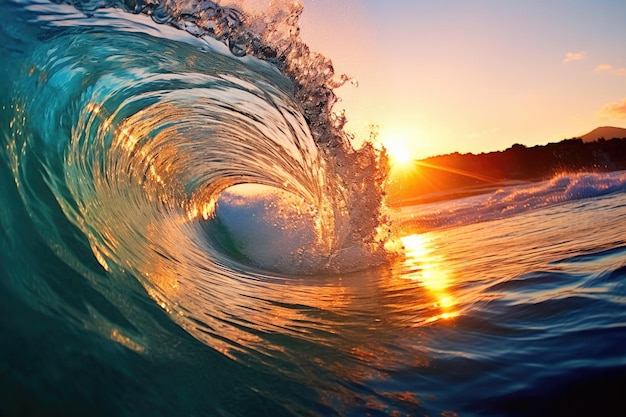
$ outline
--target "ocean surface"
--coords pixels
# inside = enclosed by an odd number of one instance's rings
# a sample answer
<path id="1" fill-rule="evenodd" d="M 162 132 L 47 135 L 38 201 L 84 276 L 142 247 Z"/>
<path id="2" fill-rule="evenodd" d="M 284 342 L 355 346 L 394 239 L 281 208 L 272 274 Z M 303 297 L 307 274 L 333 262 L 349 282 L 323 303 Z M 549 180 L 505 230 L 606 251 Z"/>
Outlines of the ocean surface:
<path id="1" fill-rule="evenodd" d="M 348 80 L 334 75 L 328 61 L 294 41 L 299 5 L 278 1 L 270 12 L 227 8 L 208 1 L 90 1 L 0 0 L 0 197 L 0 416 L 555 416 L 626 415 L 626 173 L 564 173 L 544 182 L 497 186 L 471 197 L 387 208 L 384 204 L 385 159 L 370 146 L 356 151 L 342 132 L 342 116 L 332 113 L 332 89 Z"/>

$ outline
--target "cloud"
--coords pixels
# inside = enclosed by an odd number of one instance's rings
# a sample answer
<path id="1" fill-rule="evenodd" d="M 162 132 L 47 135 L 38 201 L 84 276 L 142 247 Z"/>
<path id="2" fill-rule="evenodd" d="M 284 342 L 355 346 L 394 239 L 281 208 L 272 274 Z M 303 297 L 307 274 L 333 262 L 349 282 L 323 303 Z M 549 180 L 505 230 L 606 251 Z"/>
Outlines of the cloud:
<path id="1" fill-rule="evenodd" d="M 563 60 L 563 63 L 569 63 L 573 61 L 581 60 L 581 59 L 585 58 L 587 52 L 583 51 L 578 51 L 580 52 L 568 52 Z"/>
<path id="2" fill-rule="evenodd" d="M 614 75 L 621 76 L 626 76 L 626 67 L 618 68 L 614 68 L 612 65 L 608 64 L 599 64 L 595 69 L 596 72 L 601 73 L 607 72 Z"/>
<path id="3" fill-rule="evenodd" d="M 607 104 L 601 109 L 597 112 L 596 116 L 600 118 L 613 119 L 626 119 L 626 98 L 624 98 L 621 103 L 611 103 Z"/>
<path id="4" fill-rule="evenodd" d="M 599 73 L 604 72 L 609 72 L 613 70 L 613 66 L 609 64 L 601 64 L 597 66 L 596 65 L 595 71 Z"/>

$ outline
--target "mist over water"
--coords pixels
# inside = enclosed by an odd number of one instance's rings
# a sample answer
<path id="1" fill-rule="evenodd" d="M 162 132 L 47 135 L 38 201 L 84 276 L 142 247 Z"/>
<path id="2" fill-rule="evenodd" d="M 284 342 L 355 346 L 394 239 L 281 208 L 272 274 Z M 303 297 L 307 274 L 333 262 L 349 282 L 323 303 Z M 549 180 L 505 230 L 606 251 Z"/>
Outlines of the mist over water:
<path id="1" fill-rule="evenodd" d="M 620 410 L 625 370 L 624 341 L 626 178 L 624 173 L 563 175 L 546 182 L 494 189 L 470 198 L 391 209 L 384 207 L 387 159 L 370 145 L 354 150 L 341 114 L 333 113 L 334 89 L 348 79 L 334 74 L 329 59 L 311 52 L 298 37 L 296 21 L 303 7 L 291 2 L 219 5 L 210 1 L 66 2 L 7 0 L 1 2 L 0 48 L 5 59 L 0 68 L 0 187 L 3 203 L 0 207 L 0 415 L 226 415 L 517 415 L 592 414 Z"/>

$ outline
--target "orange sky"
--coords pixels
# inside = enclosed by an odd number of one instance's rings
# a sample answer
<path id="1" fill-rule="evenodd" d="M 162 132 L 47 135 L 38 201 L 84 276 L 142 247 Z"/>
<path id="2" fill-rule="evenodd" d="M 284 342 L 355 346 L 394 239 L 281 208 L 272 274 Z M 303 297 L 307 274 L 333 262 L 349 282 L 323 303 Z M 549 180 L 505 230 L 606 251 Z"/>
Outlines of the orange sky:
<path id="1" fill-rule="evenodd" d="M 388 144 L 397 144 L 416 158 L 459 151 L 477 153 L 506 149 L 516 142 L 530 146 L 577 136 L 603 125 L 626 127 L 626 26 L 622 23 L 626 12 L 626 1 L 532 0 L 522 2 L 487 0 L 481 2 L 394 0 L 390 1 L 356 0 L 303 0 L 305 8 L 301 21 L 302 36 L 312 49 L 332 58 L 337 70 L 358 79 L 359 87 L 347 85 L 338 90 L 350 121 L 348 129 L 365 139 L 370 123 L 379 125 L 381 140 Z"/>

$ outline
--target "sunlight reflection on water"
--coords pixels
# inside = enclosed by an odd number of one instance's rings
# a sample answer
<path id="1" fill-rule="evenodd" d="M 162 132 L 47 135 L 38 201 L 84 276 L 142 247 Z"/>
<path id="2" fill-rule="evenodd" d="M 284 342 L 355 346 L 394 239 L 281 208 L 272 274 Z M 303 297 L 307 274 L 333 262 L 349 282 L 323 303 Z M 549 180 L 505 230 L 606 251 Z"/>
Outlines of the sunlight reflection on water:
<path id="1" fill-rule="evenodd" d="M 458 312 L 454 308 L 456 303 L 452 294 L 449 289 L 452 279 L 452 274 L 443 267 L 444 260 L 442 255 L 435 251 L 432 240 L 428 234 L 413 234 L 400 238 L 405 248 L 405 258 L 403 266 L 407 272 L 403 277 L 412 280 L 420 282 L 428 291 L 433 299 L 433 306 L 437 309 L 438 313 L 426 319 L 426 323 L 442 319 L 447 319 L 458 316 Z"/>

